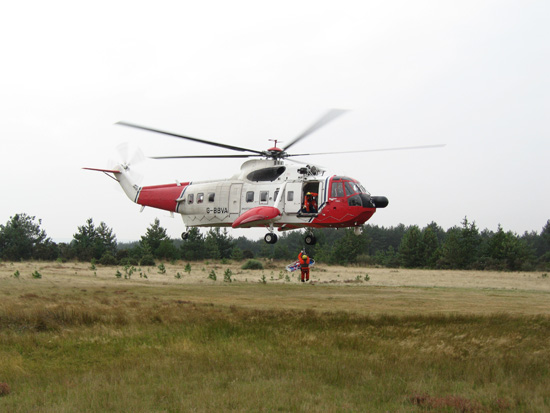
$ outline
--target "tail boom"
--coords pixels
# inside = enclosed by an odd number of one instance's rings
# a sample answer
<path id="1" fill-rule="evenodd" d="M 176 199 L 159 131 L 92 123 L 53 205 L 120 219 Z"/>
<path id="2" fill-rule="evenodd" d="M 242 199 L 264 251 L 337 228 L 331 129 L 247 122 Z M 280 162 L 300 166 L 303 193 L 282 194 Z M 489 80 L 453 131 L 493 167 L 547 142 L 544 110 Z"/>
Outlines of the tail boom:
<path id="1" fill-rule="evenodd" d="M 173 212 L 177 212 L 177 208 L 178 200 L 189 183 L 187 183 L 158 185 L 141 187 L 138 191 L 135 201 L 139 205 L 151 207 Z"/>

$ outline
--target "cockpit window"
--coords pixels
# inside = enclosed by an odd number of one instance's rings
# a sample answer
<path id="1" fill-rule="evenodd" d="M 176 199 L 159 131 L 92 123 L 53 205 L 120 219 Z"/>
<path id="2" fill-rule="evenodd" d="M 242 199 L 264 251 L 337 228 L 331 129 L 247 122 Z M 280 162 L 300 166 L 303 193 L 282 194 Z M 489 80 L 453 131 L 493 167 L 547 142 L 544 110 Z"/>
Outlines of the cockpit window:
<path id="1" fill-rule="evenodd" d="M 344 197 L 344 184 L 341 182 L 333 182 L 332 184 L 331 197 Z"/>
<path id="2" fill-rule="evenodd" d="M 356 183 L 352 182 L 345 182 L 345 186 L 347 195 L 351 195 L 356 193 L 360 193 L 362 192 L 360 188 Z"/>

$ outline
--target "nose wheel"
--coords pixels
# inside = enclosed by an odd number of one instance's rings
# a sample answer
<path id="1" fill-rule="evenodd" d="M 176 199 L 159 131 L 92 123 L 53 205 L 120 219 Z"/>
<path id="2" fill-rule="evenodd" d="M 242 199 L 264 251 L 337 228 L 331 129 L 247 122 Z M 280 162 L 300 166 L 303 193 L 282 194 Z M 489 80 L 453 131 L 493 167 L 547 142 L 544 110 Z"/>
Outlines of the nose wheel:
<path id="1" fill-rule="evenodd" d="M 264 237 L 264 241 L 268 244 L 274 244 L 277 242 L 278 238 L 276 234 L 269 232 L 271 233 L 267 233 Z"/>
<path id="2" fill-rule="evenodd" d="M 188 239 L 189 235 L 189 231 L 185 231 L 183 233 L 182 231 L 181 237 L 183 241 L 184 239 L 184 241 Z"/>

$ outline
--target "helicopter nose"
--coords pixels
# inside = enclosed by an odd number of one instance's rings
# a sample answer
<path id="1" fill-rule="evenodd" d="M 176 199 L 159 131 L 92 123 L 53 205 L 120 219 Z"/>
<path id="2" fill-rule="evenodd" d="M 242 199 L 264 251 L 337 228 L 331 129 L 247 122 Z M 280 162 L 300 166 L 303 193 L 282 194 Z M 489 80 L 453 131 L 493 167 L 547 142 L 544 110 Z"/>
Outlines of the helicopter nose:
<path id="1" fill-rule="evenodd" d="M 388 198 L 384 196 L 371 196 L 371 201 L 377 209 L 378 208 L 384 208 L 388 206 L 389 202 Z"/>

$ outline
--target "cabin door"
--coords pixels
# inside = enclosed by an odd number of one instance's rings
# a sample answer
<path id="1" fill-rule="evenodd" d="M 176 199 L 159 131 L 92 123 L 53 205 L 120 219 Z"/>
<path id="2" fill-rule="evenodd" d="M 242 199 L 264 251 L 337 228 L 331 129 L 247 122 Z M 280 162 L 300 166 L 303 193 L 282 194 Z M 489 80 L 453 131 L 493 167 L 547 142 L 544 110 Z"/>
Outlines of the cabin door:
<path id="1" fill-rule="evenodd" d="M 285 213 L 296 214 L 300 211 L 302 199 L 302 185 L 299 181 L 298 183 L 287 183 L 285 188 L 284 201 L 284 209 Z"/>
<path id="2" fill-rule="evenodd" d="M 229 214 L 236 214 L 240 215 L 241 211 L 241 194 L 243 183 L 239 183 L 237 184 L 231 184 L 230 190 L 229 201 Z"/>

